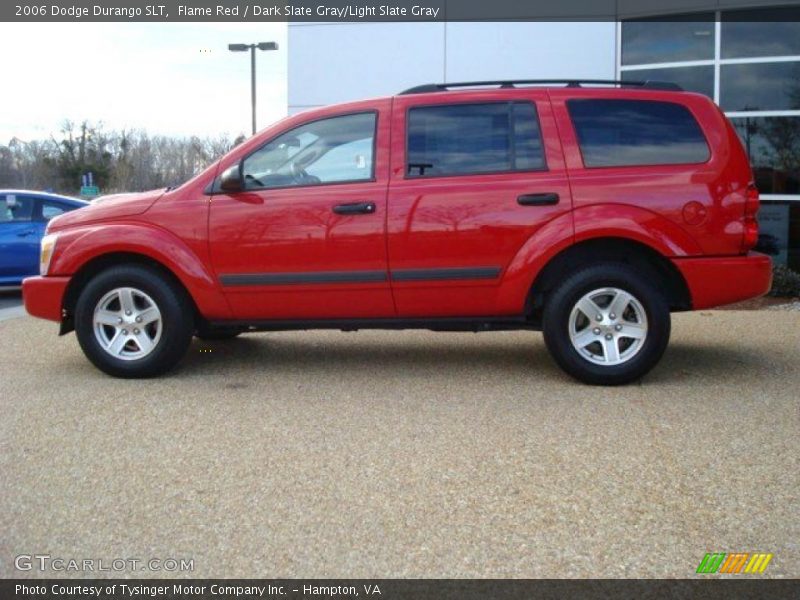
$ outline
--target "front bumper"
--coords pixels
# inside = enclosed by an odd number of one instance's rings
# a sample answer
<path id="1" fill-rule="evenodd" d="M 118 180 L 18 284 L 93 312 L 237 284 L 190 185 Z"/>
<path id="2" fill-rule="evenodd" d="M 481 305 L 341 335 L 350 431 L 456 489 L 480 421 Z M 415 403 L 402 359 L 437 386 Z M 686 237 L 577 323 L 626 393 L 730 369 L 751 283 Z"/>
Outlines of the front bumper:
<path id="1" fill-rule="evenodd" d="M 685 278 L 692 300 L 692 308 L 696 310 L 718 306 L 762 296 L 770 290 L 772 283 L 772 260 L 766 255 L 754 252 L 741 256 L 694 258 L 677 258 L 672 261 Z"/>
<path id="2" fill-rule="evenodd" d="M 62 321 L 62 310 L 64 296 L 70 277 L 46 277 L 36 276 L 24 279 L 22 283 L 22 294 L 26 311 L 31 315 L 36 317 L 58 322 Z"/>

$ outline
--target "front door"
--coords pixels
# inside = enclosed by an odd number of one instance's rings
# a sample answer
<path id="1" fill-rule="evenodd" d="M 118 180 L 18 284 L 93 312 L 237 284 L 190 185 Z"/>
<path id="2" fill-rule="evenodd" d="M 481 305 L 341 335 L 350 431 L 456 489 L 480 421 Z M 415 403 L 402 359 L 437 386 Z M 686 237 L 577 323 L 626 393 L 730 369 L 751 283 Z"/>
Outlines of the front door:
<path id="1" fill-rule="evenodd" d="M 377 103 L 372 109 L 312 120 L 283 133 L 243 159 L 242 170 L 245 186 L 242 192 L 214 194 L 210 203 L 210 246 L 213 265 L 236 318 L 248 320 L 394 317 L 394 307 L 388 282 L 385 235 L 388 165 L 389 103 Z"/>
<path id="2" fill-rule="evenodd" d="M 561 148 L 548 96 L 545 90 L 529 89 L 515 93 L 511 102 L 507 91 L 480 91 L 445 102 L 432 93 L 421 100 L 412 94 L 398 97 L 393 108 L 392 171 L 389 199 L 388 242 L 390 276 L 399 317 L 499 316 L 511 313 L 507 307 L 499 309 L 498 294 L 507 267 L 526 241 L 548 222 L 571 210 L 571 196 Z M 522 314 L 525 298 L 520 298 L 519 307 L 513 307 L 513 313 Z"/>

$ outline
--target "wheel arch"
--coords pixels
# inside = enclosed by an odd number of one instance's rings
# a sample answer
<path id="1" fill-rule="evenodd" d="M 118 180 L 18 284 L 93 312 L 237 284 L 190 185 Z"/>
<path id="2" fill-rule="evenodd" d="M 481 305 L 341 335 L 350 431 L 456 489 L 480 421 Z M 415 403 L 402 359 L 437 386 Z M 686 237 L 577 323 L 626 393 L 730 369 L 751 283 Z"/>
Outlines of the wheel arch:
<path id="1" fill-rule="evenodd" d="M 62 304 L 62 320 L 60 334 L 68 333 L 74 329 L 74 312 L 76 304 L 81 292 L 87 283 L 98 274 L 112 267 L 124 265 L 137 265 L 152 268 L 183 290 L 191 304 L 195 318 L 202 318 L 202 314 L 191 292 L 180 278 L 174 272 L 161 262 L 148 255 L 132 252 L 112 251 L 97 256 L 87 261 L 72 275 L 64 293 Z"/>
<path id="2" fill-rule="evenodd" d="M 642 242 L 622 237 L 598 237 L 584 240 L 571 245 L 554 255 L 536 275 L 530 288 L 526 304 L 526 316 L 536 322 L 540 322 L 545 302 L 549 293 L 566 273 L 572 272 L 578 268 L 594 263 L 605 262 L 613 262 L 631 265 L 651 277 L 666 294 L 667 301 L 671 311 L 680 311 L 691 310 L 692 304 L 691 295 L 686 281 L 678 269 L 668 258 L 652 247 Z"/>

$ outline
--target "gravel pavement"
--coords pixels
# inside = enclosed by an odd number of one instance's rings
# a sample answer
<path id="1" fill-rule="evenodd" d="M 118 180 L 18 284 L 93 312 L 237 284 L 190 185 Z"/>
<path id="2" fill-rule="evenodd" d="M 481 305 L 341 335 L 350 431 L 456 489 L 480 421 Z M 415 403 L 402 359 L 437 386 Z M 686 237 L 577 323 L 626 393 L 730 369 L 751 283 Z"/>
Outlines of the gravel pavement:
<path id="1" fill-rule="evenodd" d="M 691 577 L 705 552 L 774 552 L 765 576 L 800 577 L 800 313 L 727 311 L 674 315 L 673 340 L 663 361 L 642 383 L 621 388 L 595 388 L 572 382 L 554 366 L 538 333 L 439 334 L 427 332 L 307 332 L 258 334 L 227 342 L 195 343 L 175 374 L 149 381 L 111 380 L 83 358 L 73 335 L 57 338 L 55 324 L 28 318 L 0 321 L 0 577 L 76 574 L 13 570 L 13 556 L 44 553 L 63 558 L 193 558 L 196 577 Z M 122 573 L 147 577 L 171 575 L 163 572 Z"/>

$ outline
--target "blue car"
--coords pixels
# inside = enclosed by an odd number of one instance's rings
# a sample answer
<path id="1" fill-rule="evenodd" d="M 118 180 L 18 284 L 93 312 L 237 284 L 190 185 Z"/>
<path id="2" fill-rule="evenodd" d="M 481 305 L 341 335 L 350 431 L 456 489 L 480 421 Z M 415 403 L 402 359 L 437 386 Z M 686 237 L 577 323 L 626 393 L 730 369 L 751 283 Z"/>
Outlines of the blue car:
<path id="1" fill-rule="evenodd" d="M 0 190 L 0 288 L 10 286 L 20 286 L 23 278 L 39 274 L 39 255 L 40 241 L 43 236 L 48 221 L 58 215 L 87 206 L 88 202 L 74 198 L 41 192 L 17 190 Z"/>

